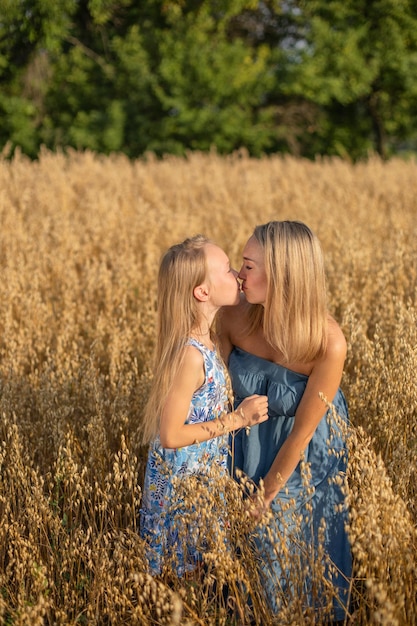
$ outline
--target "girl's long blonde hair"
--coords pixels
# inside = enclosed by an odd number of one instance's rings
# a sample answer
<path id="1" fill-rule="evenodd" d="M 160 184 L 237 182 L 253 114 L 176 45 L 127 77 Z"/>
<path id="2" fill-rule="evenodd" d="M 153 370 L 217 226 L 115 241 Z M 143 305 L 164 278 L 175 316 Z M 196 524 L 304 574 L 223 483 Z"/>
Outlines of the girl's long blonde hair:
<path id="1" fill-rule="evenodd" d="M 155 352 L 154 373 L 148 401 L 145 409 L 142 433 L 143 443 L 147 443 L 156 436 L 159 426 L 160 416 L 173 380 L 174 374 L 179 368 L 184 357 L 184 349 L 191 332 L 197 328 L 201 322 L 197 303 L 192 290 L 204 281 L 207 271 L 205 245 L 211 241 L 202 235 L 197 235 L 170 247 L 163 257 L 159 268 L 157 306 L 157 332 Z"/>
<path id="2" fill-rule="evenodd" d="M 265 338 L 272 347 L 280 352 L 285 363 L 310 362 L 323 355 L 327 346 L 327 328 L 328 320 L 326 286 L 322 249 L 317 238 L 304 223 L 296 221 L 272 221 L 256 227 L 253 234 L 263 249 L 267 284 L 266 300 L 264 305 L 251 305 L 249 312 L 250 333 L 261 327 Z"/>

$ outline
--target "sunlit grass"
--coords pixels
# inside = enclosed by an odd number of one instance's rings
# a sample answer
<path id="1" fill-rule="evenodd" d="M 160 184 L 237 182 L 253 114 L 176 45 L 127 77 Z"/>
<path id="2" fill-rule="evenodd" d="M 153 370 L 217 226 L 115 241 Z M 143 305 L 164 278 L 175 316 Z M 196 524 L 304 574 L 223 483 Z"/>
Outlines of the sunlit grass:
<path id="1" fill-rule="evenodd" d="M 156 276 L 160 255 L 169 245 L 201 231 L 224 248 L 237 268 L 244 243 L 255 225 L 273 219 L 303 219 L 320 237 L 325 253 L 331 311 L 343 327 L 349 346 L 343 382 L 353 424 L 347 492 L 356 579 L 352 591 L 355 612 L 351 624 L 415 625 L 417 618 L 416 583 L 417 459 L 417 286 L 416 223 L 417 167 L 414 162 L 372 160 L 354 165 L 338 160 L 310 162 L 288 158 L 250 159 L 243 153 L 226 158 L 214 154 L 131 162 L 122 156 L 102 157 L 89 153 L 54 154 L 43 151 L 35 163 L 17 155 L 12 162 L 0 161 L 0 432 L 0 622 L 13 625 L 92 624 L 245 624 L 251 617 L 259 624 L 313 624 L 321 621 L 304 610 L 301 598 L 294 596 L 276 619 L 268 610 L 250 540 L 251 525 L 238 487 L 226 478 L 212 477 L 226 497 L 215 499 L 212 491 L 188 483 L 193 501 L 201 488 L 201 512 L 212 537 L 205 575 L 179 581 L 168 572 L 159 581 L 148 576 L 137 524 L 145 452 L 138 444 L 138 430 L 150 380 L 155 326 Z M 228 519 L 226 528 L 213 513 L 223 506 Z M 225 540 L 238 548 L 238 558 L 224 550 Z M 320 563 L 311 563 L 316 575 L 320 584 Z"/>

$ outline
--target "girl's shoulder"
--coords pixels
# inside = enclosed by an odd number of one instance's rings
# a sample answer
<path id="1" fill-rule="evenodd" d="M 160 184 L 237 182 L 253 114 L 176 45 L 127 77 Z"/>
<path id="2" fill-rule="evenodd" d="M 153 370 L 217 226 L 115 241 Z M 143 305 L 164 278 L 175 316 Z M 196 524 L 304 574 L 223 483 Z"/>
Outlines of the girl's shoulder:
<path id="1" fill-rule="evenodd" d="M 184 348 L 184 359 L 192 363 L 197 364 L 201 363 L 204 359 L 204 351 L 201 344 L 196 340 L 189 338 Z"/>
<path id="2" fill-rule="evenodd" d="M 190 343 L 187 342 L 183 350 L 182 356 L 177 365 L 175 376 L 187 376 L 194 372 L 204 371 L 204 355 L 201 349 L 199 349 L 198 344 Z"/>
<path id="3" fill-rule="evenodd" d="M 196 389 L 203 384 L 204 380 L 205 365 L 203 353 L 194 345 L 187 344 L 184 349 L 182 360 L 178 365 L 178 367 L 174 375 L 175 386 L 178 386 L 179 381 L 190 381 L 190 387 L 194 387 Z"/>

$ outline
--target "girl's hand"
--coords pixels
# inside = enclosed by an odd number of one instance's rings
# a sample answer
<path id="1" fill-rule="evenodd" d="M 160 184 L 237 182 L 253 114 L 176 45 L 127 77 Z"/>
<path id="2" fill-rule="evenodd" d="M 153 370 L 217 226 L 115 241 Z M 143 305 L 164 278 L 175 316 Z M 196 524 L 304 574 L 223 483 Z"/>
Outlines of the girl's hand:
<path id="1" fill-rule="evenodd" d="M 267 420 L 268 418 L 268 396 L 260 395 L 255 394 L 244 399 L 236 411 L 236 414 L 242 418 L 242 426 L 247 428 Z"/>

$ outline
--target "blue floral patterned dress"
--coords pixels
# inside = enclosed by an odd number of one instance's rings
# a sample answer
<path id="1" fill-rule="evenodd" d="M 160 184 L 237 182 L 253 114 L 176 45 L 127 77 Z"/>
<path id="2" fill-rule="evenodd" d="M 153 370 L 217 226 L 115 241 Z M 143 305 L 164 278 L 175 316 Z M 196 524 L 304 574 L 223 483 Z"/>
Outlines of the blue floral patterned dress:
<path id="1" fill-rule="evenodd" d="M 227 472 L 228 444 L 228 436 L 224 435 L 177 449 L 162 448 L 158 435 L 150 445 L 144 483 L 142 502 L 140 513 L 140 527 L 141 535 L 147 541 L 147 554 L 150 572 L 154 575 L 160 574 L 164 563 L 169 559 L 171 566 L 174 562 L 177 574 L 181 576 L 185 571 L 192 570 L 201 559 L 201 555 L 189 536 L 185 546 L 178 527 L 181 522 L 181 502 L 176 496 L 175 482 L 180 478 L 204 474 L 214 463 Z M 203 354 L 205 370 L 205 382 L 193 395 L 186 423 L 196 423 L 207 422 L 214 419 L 227 410 L 228 402 L 224 366 L 216 353 L 197 341 L 190 338 L 187 343 L 198 349 Z"/>

